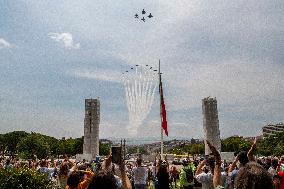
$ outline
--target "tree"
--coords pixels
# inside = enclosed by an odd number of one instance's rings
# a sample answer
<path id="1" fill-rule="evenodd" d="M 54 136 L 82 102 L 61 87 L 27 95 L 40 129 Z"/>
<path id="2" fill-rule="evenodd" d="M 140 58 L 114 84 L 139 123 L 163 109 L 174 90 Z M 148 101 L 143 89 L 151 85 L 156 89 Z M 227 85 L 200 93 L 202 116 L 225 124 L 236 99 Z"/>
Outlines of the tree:
<path id="1" fill-rule="evenodd" d="M 21 158 L 26 159 L 33 157 L 33 155 L 35 155 L 39 158 L 45 158 L 49 155 L 50 151 L 50 149 L 48 143 L 46 142 L 45 141 L 43 137 L 35 133 L 33 133 L 21 139 L 17 146 L 18 151 Z"/>
<path id="2" fill-rule="evenodd" d="M 107 143 L 101 143 L 100 141 L 99 148 L 99 154 L 102 155 L 109 155 L 110 153 L 110 145 Z"/>
<path id="3" fill-rule="evenodd" d="M 193 154 L 204 154 L 205 152 L 205 145 L 203 144 L 192 144 L 190 152 Z"/>
<path id="4" fill-rule="evenodd" d="M 281 132 L 264 139 L 259 141 L 257 145 L 257 153 L 261 155 L 267 156 L 272 155 L 277 155 L 279 156 L 284 154 L 284 132 Z"/>
<path id="5" fill-rule="evenodd" d="M 5 152 L 6 147 L 6 143 L 5 140 L 4 135 L 0 134 L 0 155 L 3 155 Z"/>
<path id="6" fill-rule="evenodd" d="M 16 131 L 12 132 L 9 133 L 5 134 L 4 135 L 4 139 L 7 152 L 8 150 L 9 155 L 13 155 L 17 153 L 17 147 L 18 143 L 20 140 L 28 135 L 28 133 L 24 131 Z"/>
<path id="7" fill-rule="evenodd" d="M 234 136 L 227 138 L 221 141 L 221 147 L 222 151 L 229 152 L 236 152 L 245 151 L 249 149 L 250 147 L 250 142 L 249 142 L 243 138 L 238 136 Z"/>

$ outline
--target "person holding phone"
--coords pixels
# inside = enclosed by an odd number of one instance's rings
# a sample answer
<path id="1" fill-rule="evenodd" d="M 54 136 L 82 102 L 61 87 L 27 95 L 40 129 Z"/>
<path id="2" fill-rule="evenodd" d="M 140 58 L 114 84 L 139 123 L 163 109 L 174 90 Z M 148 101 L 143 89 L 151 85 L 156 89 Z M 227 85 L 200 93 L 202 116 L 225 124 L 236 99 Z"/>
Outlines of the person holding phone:
<path id="1" fill-rule="evenodd" d="M 125 171 L 125 166 L 124 161 L 120 153 L 116 153 L 114 149 L 112 147 L 112 155 L 110 155 L 106 158 L 102 164 L 102 169 L 97 172 L 91 180 L 90 185 L 89 183 L 88 189 L 132 189 L 131 184 L 127 175 Z M 114 164 L 118 164 L 119 170 L 117 170 L 113 169 Z M 118 152 L 121 152 L 121 150 L 118 150 Z M 121 157 L 117 158 L 117 155 Z"/>
<path id="2" fill-rule="evenodd" d="M 136 161 L 137 166 L 133 168 L 132 172 L 134 180 L 134 185 L 135 189 L 146 189 L 147 187 L 148 171 L 147 167 L 142 167 L 142 159 L 140 158 L 139 157 Z"/>

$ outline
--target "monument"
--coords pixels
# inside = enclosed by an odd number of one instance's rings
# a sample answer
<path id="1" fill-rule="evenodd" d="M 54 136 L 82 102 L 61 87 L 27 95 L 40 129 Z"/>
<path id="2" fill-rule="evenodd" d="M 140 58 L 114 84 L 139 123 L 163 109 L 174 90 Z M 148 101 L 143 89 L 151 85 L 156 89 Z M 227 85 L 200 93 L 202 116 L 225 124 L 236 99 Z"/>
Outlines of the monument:
<path id="1" fill-rule="evenodd" d="M 84 139 L 83 150 L 83 154 L 77 154 L 75 159 L 80 160 L 85 159 L 89 161 L 94 160 L 98 154 L 99 156 L 99 133 L 100 113 L 100 101 L 97 99 L 85 99 L 85 108 L 84 129 Z"/>
<path id="2" fill-rule="evenodd" d="M 204 137 L 205 147 L 205 155 L 209 155 L 211 152 L 205 140 L 207 140 L 216 147 L 219 152 L 221 151 L 221 143 L 220 136 L 219 123 L 217 106 L 217 102 L 216 98 L 207 97 L 202 100 L 203 123 L 203 127 L 205 135 Z"/>

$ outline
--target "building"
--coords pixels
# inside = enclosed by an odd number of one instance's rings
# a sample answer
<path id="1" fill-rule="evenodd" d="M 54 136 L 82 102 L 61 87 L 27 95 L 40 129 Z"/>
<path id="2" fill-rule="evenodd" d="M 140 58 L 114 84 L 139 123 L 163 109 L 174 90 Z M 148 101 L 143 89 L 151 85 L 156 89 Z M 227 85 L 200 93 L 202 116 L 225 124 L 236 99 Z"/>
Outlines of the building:
<path id="1" fill-rule="evenodd" d="M 265 126 L 262 128 L 263 136 L 264 138 L 268 137 L 272 135 L 274 135 L 281 132 L 284 132 L 284 123 L 280 123 L 273 125 L 274 124 L 269 124 Z"/>
<path id="2" fill-rule="evenodd" d="M 85 108 L 84 129 L 84 139 L 83 150 L 83 154 L 77 154 L 75 159 L 80 160 L 85 159 L 91 161 L 89 160 L 95 159 L 96 155 L 99 155 L 99 133 L 100 113 L 100 101 L 97 99 L 85 99 Z"/>
<path id="3" fill-rule="evenodd" d="M 205 150 L 205 154 L 207 155 L 211 153 L 211 152 L 206 142 L 207 139 L 213 145 L 217 148 L 218 151 L 221 151 L 221 143 L 220 136 L 219 123 L 217 106 L 217 102 L 216 98 L 207 97 L 202 100 L 203 123 L 204 134 Z"/>

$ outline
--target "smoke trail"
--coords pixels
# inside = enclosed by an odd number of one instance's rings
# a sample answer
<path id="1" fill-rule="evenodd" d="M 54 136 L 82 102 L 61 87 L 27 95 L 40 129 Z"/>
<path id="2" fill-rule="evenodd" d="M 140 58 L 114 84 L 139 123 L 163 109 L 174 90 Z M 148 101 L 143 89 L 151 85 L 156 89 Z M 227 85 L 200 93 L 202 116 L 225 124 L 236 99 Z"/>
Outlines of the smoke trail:
<path id="1" fill-rule="evenodd" d="M 131 70 L 124 73 L 122 78 L 125 90 L 125 94 L 126 100 L 129 116 L 129 122 L 127 128 L 130 136 L 137 136 L 138 129 L 142 124 L 145 118 L 146 118 L 150 111 L 154 100 L 154 96 L 158 82 L 157 81 L 157 73 L 150 68 L 136 65 L 135 69 L 131 68 Z"/>

